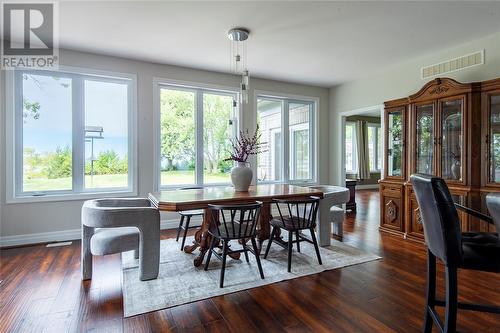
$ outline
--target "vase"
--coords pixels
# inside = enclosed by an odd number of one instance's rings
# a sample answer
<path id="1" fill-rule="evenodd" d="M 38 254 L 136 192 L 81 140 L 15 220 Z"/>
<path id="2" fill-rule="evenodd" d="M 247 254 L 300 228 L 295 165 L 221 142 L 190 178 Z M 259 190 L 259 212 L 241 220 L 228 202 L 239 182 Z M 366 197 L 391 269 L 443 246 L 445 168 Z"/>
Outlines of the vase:
<path id="1" fill-rule="evenodd" d="M 461 176 L 461 166 L 459 162 L 455 162 L 451 167 L 451 172 L 454 180 L 459 180 Z"/>
<path id="2" fill-rule="evenodd" d="M 247 192 L 251 183 L 253 177 L 253 173 L 251 168 L 249 167 L 249 163 L 245 162 L 237 162 L 236 166 L 232 168 L 231 173 L 231 180 L 234 187 L 235 191 L 240 192 Z"/>

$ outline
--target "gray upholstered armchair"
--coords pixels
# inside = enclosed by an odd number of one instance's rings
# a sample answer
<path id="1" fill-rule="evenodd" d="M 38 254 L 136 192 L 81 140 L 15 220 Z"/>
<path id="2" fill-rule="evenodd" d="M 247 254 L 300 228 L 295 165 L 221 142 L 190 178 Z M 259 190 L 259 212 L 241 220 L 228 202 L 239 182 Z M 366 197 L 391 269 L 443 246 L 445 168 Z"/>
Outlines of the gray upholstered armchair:
<path id="1" fill-rule="evenodd" d="M 149 280 L 157 278 L 159 270 L 160 242 L 160 222 L 159 211 L 151 205 L 149 199 L 135 198 L 120 198 L 118 199 L 100 199 L 86 201 L 82 208 L 82 241 L 81 272 L 82 280 L 91 279 L 92 275 L 92 255 L 104 255 L 134 250 L 136 258 L 139 258 L 140 280 Z"/>

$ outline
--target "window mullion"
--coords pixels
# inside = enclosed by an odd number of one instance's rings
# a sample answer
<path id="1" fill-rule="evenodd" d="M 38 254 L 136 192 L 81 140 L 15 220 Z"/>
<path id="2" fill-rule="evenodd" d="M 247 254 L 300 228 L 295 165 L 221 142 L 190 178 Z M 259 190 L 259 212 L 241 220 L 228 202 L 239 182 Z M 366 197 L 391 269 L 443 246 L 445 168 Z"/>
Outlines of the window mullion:
<path id="1" fill-rule="evenodd" d="M 283 133 L 282 138 L 283 163 L 282 167 L 283 177 L 284 182 L 290 182 L 290 149 L 289 126 L 289 103 L 288 99 L 283 101 L 282 122 Z"/>
<path id="2" fill-rule="evenodd" d="M 309 105 L 309 132 L 308 130 L 309 136 L 308 138 L 309 142 L 309 180 L 315 180 L 316 178 L 316 170 L 315 170 L 313 161 L 316 160 L 315 141 L 316 134 L 315 131 L 315 110 L 314 103 L 313 103 Z"/>
<path id="3" fill-rule="evenodd" d="M 85 125 L 84 85 L 84 81 L 81 76 L 75 76 L 72 80 L 72 85 L 73 89 L 72 94 L 72 141 L 72 172 L 73 192 L 83 192 L 84 190 L 85 154 L 84 148 L 85 146 L 84 123 Z"/>
<path id="4" fill-rule="evenodd" d="M 195 143 L 195 153 L 196 157 L 195 176 L 195 181 L 197 185 L 204 185 L 203 172 L 203 159 L 204 155 L 203 134 L 203 90 L 199 89 L 196 91 L 195 114 L 195 132 L 196 136 Z"/>

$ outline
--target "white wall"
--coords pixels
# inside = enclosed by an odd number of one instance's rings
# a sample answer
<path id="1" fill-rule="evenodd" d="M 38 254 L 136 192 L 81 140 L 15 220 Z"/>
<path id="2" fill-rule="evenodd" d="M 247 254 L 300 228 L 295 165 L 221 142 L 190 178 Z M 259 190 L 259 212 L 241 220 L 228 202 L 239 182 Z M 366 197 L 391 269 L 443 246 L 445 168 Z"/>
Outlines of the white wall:
<path id="1" fill-rule="evenodd" d="M 444 75 L 462 82 L 470 82 L 481 81 L 500 77 L 500 32 L 495 34 L 460 45 L 435 51 L 431 54 L 414 59 L 409 60 L 385 69 L 375 74 L 365 78 L 340 85 L 330 89 L 330 167 L 330 183 L 335 184 L 341 184 L 340 175 L 341 133 L 339 113 L 382 104 L 385 101 L 405 97 L 418 91 L 428 80 L 422 80 L 420 74 L 421 67 L 441 62 L 477 51 L 485 49 L 485 64 L 478 66 Z"/>
<path id="2" fill-rule="evenodd" d="M 138 148 L 138 187 L 140 196 L 146 196 L 153 188 L 155 176 L 153 172 L 153 134 L 153 77 L 226 86 L 239 87 L 239 76 L 172 66 L 150 63 L 100 55 L 66 50 L 60 50 L 61 65 L 137 74 Z M 79 233 L 80 223 L 80 210 L 83 200 L 71 201 L 6 204 L 5 191 L 5 166 L 6 162 L 5 147 L 5 123 L 2 119 L 5 115 L 5 72 L 0 72 L 0 98 L 2 110 L 0 120 L 1 129 L 0 144 L 0 189 L 0 246 L 13 245 L 29 238 L 33 242 L 48 239 L 56 240 L 75 237 Z M 328 137 L 328 89 L 268 80 L 252 78 L 250 96 L 254 96 L 254 90 L 272 91 L 278 93 L 307 96 L 319 98 L 319 137 Z M 243 128 L 253 130 L 255 114 L 253 99 L 244 108 L 241 123 Z M 329 177 L 328 158 L 322 158 L 319 167 L 319 182 L 327 182 Z M 328 140 L 319 140 L 318 155 L 324 157 L 328 155 Z M 177 219 L 177 214 L 168 217 Z"/>

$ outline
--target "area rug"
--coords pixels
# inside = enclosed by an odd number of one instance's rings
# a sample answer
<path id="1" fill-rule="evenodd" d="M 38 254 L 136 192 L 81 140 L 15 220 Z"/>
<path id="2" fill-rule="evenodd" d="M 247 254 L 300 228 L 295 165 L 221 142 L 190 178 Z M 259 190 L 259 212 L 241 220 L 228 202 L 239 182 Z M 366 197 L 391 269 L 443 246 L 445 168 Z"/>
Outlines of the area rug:
<path id="1" fill-rule="evenodd" d="M 133 258 L 133 252 L 122 253 L 124 317 L 128 317 L 213 297 L 313 274 L 328 270 L 359 264 L 378 259 L 376 255 L 366 253 L 354 247 L 332 240 L 331 246 L 320 248 L 323 265 L 318 264 L 313 245 L 305 242 L 301 242 L 301 253 L 296 252 L 296 246 L 292 255 L 292 273 L 287 273 L 287 251 L 278 245 L 273 244 L 267 259 L 261 258 L 265 279 L 261 279 L 254 256 L 249 252 L 250 262 L 246 263 L 243 254 L 239 260 L 235 260 L 228 257 L 226 265 L 224 288 L 219 288 L 219 282 L 221 262 L 213 255 L 207 272 L 201 267 L 193 267 L 193 260 L 199 252 L 188 254 L 180 251 L 180 244 L 173 239 L 161 240 L 160 272 L 157 279 L 149 281 L 139 281 L 138 260 Z M 190 244 L 193 237 L 186 239 L 186 244 Z M 234 249 L 240 248 L 239 244 L 234 243 Z"/>

